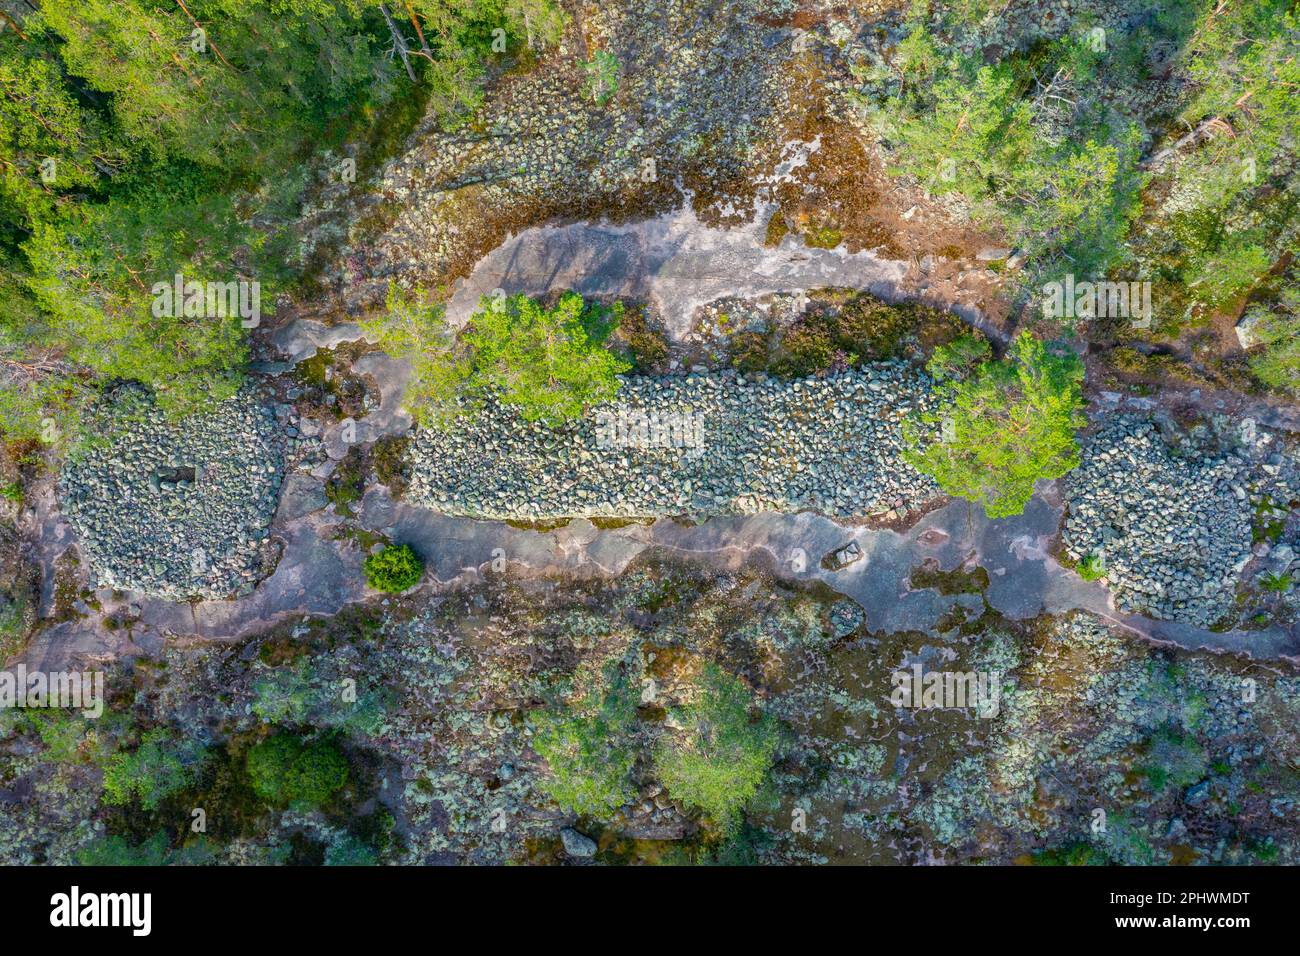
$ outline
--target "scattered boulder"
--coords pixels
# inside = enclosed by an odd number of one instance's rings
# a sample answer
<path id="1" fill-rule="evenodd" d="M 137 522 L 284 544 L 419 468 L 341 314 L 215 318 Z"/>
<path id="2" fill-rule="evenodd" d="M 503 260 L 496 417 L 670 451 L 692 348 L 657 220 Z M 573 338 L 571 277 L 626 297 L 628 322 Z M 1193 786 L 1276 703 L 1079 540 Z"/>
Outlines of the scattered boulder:
<path id="1" fill-rule="evenodd" d="M 847 545 L 835 551 L 829 553 L 823 560 L 823 565 L 827 570 L 838 571 L 862 559 L 863 553 L 856 541 L 850 541 Z"/>
<path id="2" fill-rule="evenodd" d="M 561 830 L 561 838 L 565 851 L 569 856 L 582 859 L 590 858 L 594 856 L 598 848 L 596 842 L 573 828 L 566 827 Z"/>

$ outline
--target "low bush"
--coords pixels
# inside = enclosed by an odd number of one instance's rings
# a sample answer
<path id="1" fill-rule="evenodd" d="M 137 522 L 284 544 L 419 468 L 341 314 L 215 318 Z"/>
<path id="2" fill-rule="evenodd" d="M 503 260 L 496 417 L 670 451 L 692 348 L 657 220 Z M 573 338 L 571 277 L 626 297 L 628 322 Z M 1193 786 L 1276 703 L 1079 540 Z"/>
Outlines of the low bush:
<path id="1" fill-rule="evenodd" d="M 656 774 L 672 798 L 704 812 L 724 833 L 735 833 L 741 821 L 741 812 L 757 793 L 773 762 L 780 735 L 775 720 L 765 713 L 751 721 L 752 694 L 742 682 L 711 663 L 701 673 L 698 702 L 681 710 L 678 721 L 684 728 L 683 736 L 664 742 L 655 753 L 654 763 Z"/>
<path id="2" fill-rule="evenodd" d="M 625 676 L 613 667 L 606 672 L 604 693 L 594 692 L 575 707 L 535 714 L 536 730 L 531 745 L 546 762 L 549 773 L 542 781 L 542 786 L 560 806 L 579 814 L 604 819 L 636 796 L 629 779 L 636 757 L 630 738 L 636 716 L 636 696 Z"/>
<path id="3" fill-rule="evenodd" d="M 365 560 L 363 568 L 368 585 L 377 590 L 389 593 L 400 593 L 415 585 L 423 574 L 423 564 L 410 546 L 404 544 L 388 547 L 377 553 L 368 556 Z"/>

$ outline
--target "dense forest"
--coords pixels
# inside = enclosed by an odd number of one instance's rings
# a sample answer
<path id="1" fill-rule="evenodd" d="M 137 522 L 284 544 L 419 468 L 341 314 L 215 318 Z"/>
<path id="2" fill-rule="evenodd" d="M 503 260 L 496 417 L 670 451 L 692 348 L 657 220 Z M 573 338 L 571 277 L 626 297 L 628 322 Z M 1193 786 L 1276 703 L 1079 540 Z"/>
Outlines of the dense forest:
<path id="1" fill-rule="evenodd" d="M 414 0 L 389 4 L 360 0 L 289 2 L 278 0 L 54 0 L 6 21 L 0 40 L 0 258 L 0 363 L 0 419 L 10 438 L 39 438 L 56 445 L 74 429 L 78 411 L 106 381 L 136 380 L 154 389 L 161 405 L 178 416 L 233 393 L 248 358 L 247 317 L 228 315 L 222 320 L 153 313 L 154 285 L 180 274 L 188 281 L 257 281 L 265 313 L 312 268 L 296 248 L 294 218 L 320 177 L 363 180 L 427 105 L 449 125 L 463 120 L 476 106 L 489 56 L 541 47 L 556 37 L 563 18 L 549 0 Z"/>

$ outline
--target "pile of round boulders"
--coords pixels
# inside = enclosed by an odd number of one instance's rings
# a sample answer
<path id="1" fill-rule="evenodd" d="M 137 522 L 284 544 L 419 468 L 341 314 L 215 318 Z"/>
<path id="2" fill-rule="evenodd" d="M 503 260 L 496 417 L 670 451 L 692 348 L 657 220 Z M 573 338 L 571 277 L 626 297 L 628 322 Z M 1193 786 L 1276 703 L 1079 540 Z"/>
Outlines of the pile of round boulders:
<path id="1" fill-rule="evenodd" d="M 272 560 L 267 531 L 276 509 L 284 464 L 283 427 L 273 406 L 263 404 L 248 390 L 215 406 L 211 411 L 177 422 L 170 422 L 146 394 L 124 390 L 101 413 L 110 435 L 71 456 L 61 476 L 61 507 L 80 536 L 95 586 L 175 598 L 217 598 L 250 593 Z"/>
<path id="2" fill-rule="evenodd" d="M 444 513 L 484 518 L 534 520 L 584 516 L 622 517 L 701 516 L 812 509 L 828 515 L 900 517 L 937 496 L 937 486 L 902 460 L 901 420 L 929 398 L 928 379 L 902 362 L 879 364 L 826 377 L 793 380 L 747 379 L 732 373 L 625 379 L 615 400 L 557 428 L 525 421 L 513 409 L 493 404 L 446 432 L 422 431 L 412 447 L 412 479 L 406 499 Z"/>
<path id="3" fill-rule="evenodd" d="M 1277 485 L 1284 458 L 1277 454 L 1262 463 L 1257 449 L 1199 446 L 1167 437 L 1157 422 L 1132 415 L 1116 415 L 1103 422 L 1098 431 L 1085 441 L 1081 465 L 1065 479 L 1070 510 L 1063 529 L 1064 552 L 1075 561 L 1090 559 L 1094 568 L 1103 571 L 1119 610 L 1208 627 L 1225 622 L 1233 610 L 1240 572 L 1251 559 L 1254 502 L 1265 485 Z"/>

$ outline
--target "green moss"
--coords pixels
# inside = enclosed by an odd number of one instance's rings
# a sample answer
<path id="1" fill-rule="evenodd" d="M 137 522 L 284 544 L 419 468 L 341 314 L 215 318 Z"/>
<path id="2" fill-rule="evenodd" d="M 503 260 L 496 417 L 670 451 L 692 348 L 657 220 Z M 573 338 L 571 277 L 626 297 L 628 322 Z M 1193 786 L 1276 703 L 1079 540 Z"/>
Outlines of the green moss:
<path id="1" fill-rule="evenodd" d="M 1035 852 L 1029 856 L 1028 863 L 1037 866 L 1073 866 L 1108 865 L 1110 862 L 1106 855 L 1093 844 L 1082 841 L 1076 841 L 1059 847 Z"/>
<path id="2" fill-rule="evenodd" d="M 969 570 L 959 568 L 946 572 L 924 567 L 913 569 L 909 579 L 912 589 L 931 588 L 946 596 L 962 594 L 980 594 L 987 590 L 990 582 L 988 572 L 982 567 L 977 566 Z"/>
<path id="3" fill-rule="evenodd" d="M 781 339 L 777 358 L 771 365 L 771 369 L 775 374 L 785 377 L 803 377 L 827 370 L 836 358 L 837 349 L 830 331 L 820 322 L 804 320 L 796 323 L 787 329 Z"/>
<path id="4" fill-rule="evenodd" d="M 624 345 L 626 359 L 637 374 L 651 374 L 657 372 L 669 353 L 669 344 L 664 331 L 650 324 L 645 306 L 637 306 L 624 309 L 614 336 L 616 340 Z"/>
<path id="5" fill-rule="evenodd" d="M 804 232 L 803 237 L 806 245 L 814 248 L 833 249 L 841 245 L 844 240 L 842 231 L 828 224 L 824 224 L 812 228 Z"/>
<path id="6" fill-rule="evenodd" d="M 1264 542 L 1275 543 L 1280 539 L 1285 530 L 1286 518 L 1285 513 L 1279 515 L 1274 512 L 1285 511 L 1271 498 L 1266 497 L 1256 506 L 1252 531 L 1252 540 L 1256 543 Z"/>
<path id="7" fill-rule="evenodd" d="M 767 370 L 770 360 L 769 356 L 772 337 L 770 333 L 750 330 L 735 333 L 728 340 L 731 366 L 746 374 Z"/>
<path id="8" fill-rule="evenodd" d="M 360 500 L 364 495 L 365 486 L 366 456 L 360 448 L 353 447 L 337 465 L 327 481 L 324 490 L 327 499 L 335 505 L 336 513 L 346 516 L 350 514 L 350 505 Z"/>
<path id="9" fill-rule="evenodd" d="M 789 231 L 789 227 L 782 212 L 778 208 L 772 215 L 767 224 L 765 235 L 765 245 L 771 247 L 778 246 L 782 240 Z"/>
<path id="10" fill-rule="evenodd" d="M 384 435 L 375 441 L 371 450 L 371 458 L 378 481 L 387 486 L 392 498 L 400 498 L 404 492 L 410 477 L 410 466 L 408 456 L 411 440 L 408 436 L 396 436 Z"/>

